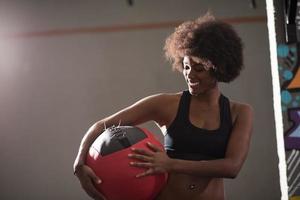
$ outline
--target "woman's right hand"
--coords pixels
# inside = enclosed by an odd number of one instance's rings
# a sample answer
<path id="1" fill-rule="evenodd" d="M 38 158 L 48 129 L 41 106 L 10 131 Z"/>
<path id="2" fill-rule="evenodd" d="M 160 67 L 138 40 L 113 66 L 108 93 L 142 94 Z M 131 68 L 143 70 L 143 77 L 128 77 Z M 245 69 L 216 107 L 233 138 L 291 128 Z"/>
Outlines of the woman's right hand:
<path id="1" fill-rule="evenodd" d="M 82 187 L 89 196 L 96 200 L 107 200 L 104 196 L 104 195 L 99 192 L 96 188 L 95 185 L 97 184 L 101 184 L 101 180 L 100 179 L 89 166 L 85 165 L 81 165 L 81 166 L 76 168 L 76 170 L 75 174 L 78 178 Z"/>

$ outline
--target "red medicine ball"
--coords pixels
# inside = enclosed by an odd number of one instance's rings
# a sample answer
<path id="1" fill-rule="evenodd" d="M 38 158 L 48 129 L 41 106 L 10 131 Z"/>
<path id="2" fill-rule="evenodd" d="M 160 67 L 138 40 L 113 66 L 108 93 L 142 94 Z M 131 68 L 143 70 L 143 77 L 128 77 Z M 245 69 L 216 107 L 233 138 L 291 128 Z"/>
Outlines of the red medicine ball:
<path id="1" fill-rule="evenodd" d="M 138 178 L 134 176 L 145 171 L 147 169 L 130 166 L 129 163 L 135 159 L 133 159 L 128 157 L 128 153 L 132 153 L 131 147 L 149 149 L 146 143 L 149 142 L 162 148 L 163 150 L 163 147 L 150 131 L 136 127 L 128 126 L 120 126 L 116 127 L 114 126 L 105 130 L 94 142 L 91 146 L 86 160 L 86 164 L 93 169 L 96 174 L 102 181 L 102 183 L 96 185 L 97 189 L 109 200 L 153 200 L 158 194 L 167 181 L 167 174 L 154 175 Z"/>

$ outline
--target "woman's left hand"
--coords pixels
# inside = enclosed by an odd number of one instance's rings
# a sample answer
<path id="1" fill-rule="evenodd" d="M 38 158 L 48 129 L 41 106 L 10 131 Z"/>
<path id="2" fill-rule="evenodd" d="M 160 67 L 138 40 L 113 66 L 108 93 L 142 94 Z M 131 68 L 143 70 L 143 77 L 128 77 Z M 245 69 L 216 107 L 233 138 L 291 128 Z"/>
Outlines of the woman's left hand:
<path id="1" fill-rule="evenodd" d="M 130 154 L 128 154 L 128 157 L 136 159 L 143 162 L 130 162 L 130 165 L 133 166 L 142 168 L 146 168 L 148 169 L 144 172 L 137 175 L 136 176 L 137 178 L 161 173 L 165 173 L 169 171 L 171 160 L 163 150 L 162 150 L 157 146 L 148 142 L 147 143 L 147 144 L 151 151 L 143 149 L 131 148 L 134 153 Z"/>

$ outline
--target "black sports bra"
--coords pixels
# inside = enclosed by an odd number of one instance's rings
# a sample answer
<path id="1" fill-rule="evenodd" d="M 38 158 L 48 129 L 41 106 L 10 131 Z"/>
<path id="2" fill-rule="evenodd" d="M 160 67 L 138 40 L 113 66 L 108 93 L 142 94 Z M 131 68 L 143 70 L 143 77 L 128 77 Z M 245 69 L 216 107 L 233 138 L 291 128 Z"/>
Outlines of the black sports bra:
<path id="1" fill-rule="evenodd" d="M 166 132 L 164 140 L 164 146 L 167 153 L 169 157 L 174 158 L 189 160 L 208 160 L 224 158 L 227 146 L 228 141 L 232 130 L 232 122 L 230 108 L 230 103 L 227 97 L 226 97 L 221 94 L 219 99 L 220 113 L 220 124 L 219 128 L 214 130 L 210 130 L 199 128 L 195 126 L 190 122 L 189 117 L 189 109 L 191 100 L 191 96 L 189 91 L 183 91 L 180 101 L 177 113 L 175 119 L 169 127 Z"/>

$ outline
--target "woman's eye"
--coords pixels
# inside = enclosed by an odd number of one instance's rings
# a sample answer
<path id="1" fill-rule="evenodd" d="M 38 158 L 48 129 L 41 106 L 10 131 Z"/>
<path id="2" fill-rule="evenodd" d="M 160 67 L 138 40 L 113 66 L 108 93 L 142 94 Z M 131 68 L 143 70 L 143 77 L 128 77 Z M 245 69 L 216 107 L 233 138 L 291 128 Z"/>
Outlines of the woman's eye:
<path id="1" fill-rule="evenodd" d="M 201 65 L 194 65 L 196 66 L 192 66 L 193 70 L 196 72 L 200 72 L 204 71 L 204 67 Z M 190 70 L 191 68 L 191 66 L 187 65 L 183 65 L 183 69 L 186 70 Z"/>
<path id="2" fill-rule="evenodd" d="M 197 72 L 201 72 L 205 70 L 203 65 L 201 64 L 197 64 L 199 65 L 194 66 L 194 70 Z"/>

